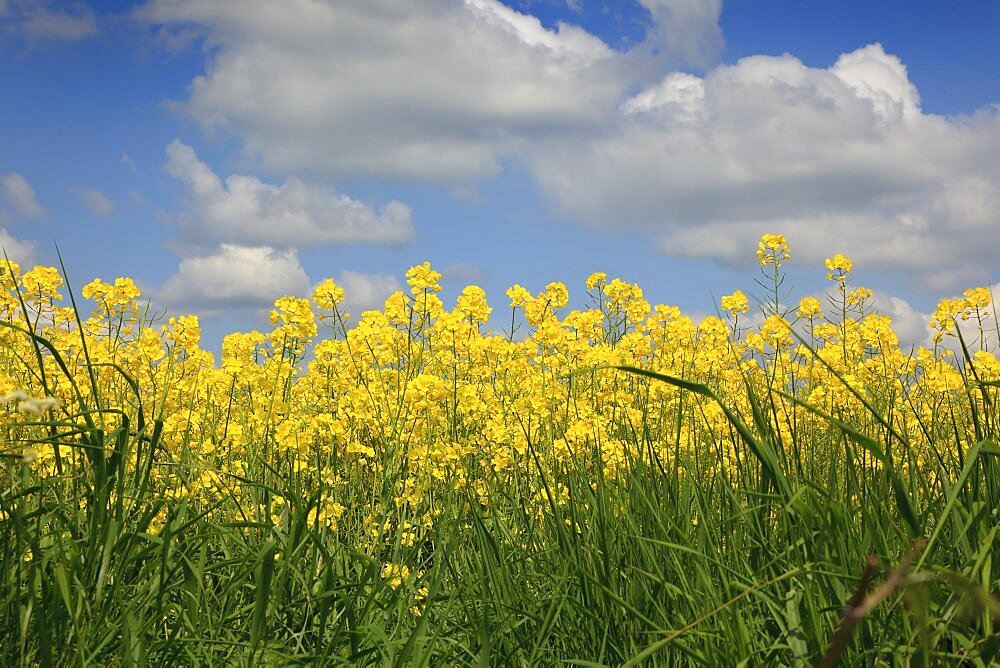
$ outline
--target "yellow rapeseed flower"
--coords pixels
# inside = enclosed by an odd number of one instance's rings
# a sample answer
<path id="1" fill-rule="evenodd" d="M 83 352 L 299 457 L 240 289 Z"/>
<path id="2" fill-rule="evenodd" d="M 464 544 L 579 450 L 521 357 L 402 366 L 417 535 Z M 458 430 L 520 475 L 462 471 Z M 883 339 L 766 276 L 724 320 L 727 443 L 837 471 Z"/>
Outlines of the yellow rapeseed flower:
<path id="1" fill-rule="evenodd" d="M 784 261 L 790 259 L 790 250 L 784 235 L 778 234 L 763 234 L 758 244 L 757 256 L 760 263 L 763 266 L 774 264 L 779 266 Z"/>
<path id="2" fill-rule="evenodd" d="M 457 309 L 463 317 L 468 319 L 475 323 L 484 323 L 489 319 L 492 309 L 487 303 L 485 291 L 481 288 L 474 285 L 470 285 L 465 288 L 457 300 Z"/>
<path id="3" fill-rule="evenodd" d="M 825 265 L 828 271 L 827 276 L 827 280 L 836 280 L 843 284 L 847 279 L 848 274 L 852 271 L 853 265 L 851 258 L 840 253 L 838 253 L 831 258 L 825 259 Z"/>
<path id="4" fill-rule="evenodd" d="M 59 298 L 57 291 L 63 284 L 63 280 L 57 268 L 51 267 L 38 266 L 21 275 L 21 283 L 28 297 L 42 297 Z"/>
<path id="5" fill-rule="evenodd" d="M 423 294 L 425 291 L 434 292 L 439 292 L 441 288 L 439 281 L 441 277 L 440 273 L 432 269 L 429 262 L 426 262 L 412 267 L 406 272 L 407 283 L 411 289 L 411 293 L 415 296 Z"/>
<path id="6" fill-rule="evenodd" d="M 409 577 L 410 573 L 410 569 L 405 565 L 390 563 L 384 566 L 379 576 L 390 585 L 389 586 L 395 589 L 402 585 Z"/>
<path id="7" fill-rule="evenodd" d="M 586 286 L 588 290 L 593 290 L 597 287 L 606 283 L 607 278 L 607 274 L 603 272 L 593 272 L 586 280 Z"/>
<path id="8" fill-rule="evenodd" d="M 333 310 L 339 304 L 343 303 L 345 296 L 343 288 L 337 286 L 333 279 L 328 278 L 318 284 L 314 290 L 313 297 L 313 302 L 318 308 L 326 310 Z"/>
<path id="9" fill-rule="evenodd" d="M 800 300 L 799 306 L 797 312 L 798 317 L 803 318 L 812 318 L 820 314 L 822 306 L 820 301 L 816 298 L 811 296 L 807 296 Z"/>
<path id="10" fill-rule="evenodd" d="M 864 287 L 859 287 L 851 291 L 847 296 L 847 304 L 851 306 L 859 307 L 872 298 L 873 294 L 872 290 Z"/>
<path id="11" fill-rule="evenodd" d="M 532 297 L 529 291 L 520 285 L 516 284 L 506 289 L 506 294 L 510 301 L 511 308 L 519 308 L 532 301 Z"/>
<path id="12" fill-rule="evenodd" d="M 988 315 L 984 311 L 992 302 L 992 297 L 990 288 L 986 287 L 981 287 L 965 290 L 963 293 L 968 310 L 981 312 L 981 315 Z"/>
<path id="13" fill-rule="evenodd" d="M 16 280 L 21 274 L 21 268 L 18 263 L 5 259 L 0 262 L 0 285 L 8 289 L 13 289 L 16 284 Z"/>
<path id="14" fill-rule="evenodd" d="M 569 293 L 566 285 L 560 282 L 551 282 L 546 286 L 544 291 L 539 295 L 538 299 L 546 301 L 550 309 L 556 309 L 565 307 L 569 302 Z"/>
<path id="15" fill-rule="evenodd" d="M 746 313 L 749 309 L 749 303 L 747 297 L 739 289 L 730 294 L 722 297 L 720 301 L 722 310 L 726 311 L 734 315 L 741 313 Z"/>

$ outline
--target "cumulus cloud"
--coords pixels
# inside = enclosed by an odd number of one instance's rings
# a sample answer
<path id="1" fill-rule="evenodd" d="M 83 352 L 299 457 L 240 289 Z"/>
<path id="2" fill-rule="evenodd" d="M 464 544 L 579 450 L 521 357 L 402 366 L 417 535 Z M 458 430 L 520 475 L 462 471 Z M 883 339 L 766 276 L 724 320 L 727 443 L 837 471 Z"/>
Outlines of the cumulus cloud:
<path id="1" fill-rule="evenodd" d="M 710 65 L 718 55 L 723 45 L 722 33 L 718 23 L 722 8 L 722 0 L 638 0 L 653 16 L 653 29 L 647 40 L 658 48 L 664 62 L 700 68 Z"/>
<path id="2" fill-rule="evenodd" d="M 875 296 L 876 305 L 879 312 L 892 317 L 894 330 L 899 337 L 901 349 L 905 352 L 918 347 L 934 348 L 933 336 L 937 332 L 928 325 L 933 313 L 922 312 L 916 309 L 905 299 L 876 291 Z M 973 353 L 981 349 L 996 351 L 998 343 L 998 334 L 995 317 L 997 304 L 995 300 L 1000 299 L 1000 283 L 996 283 L 986 288 L 990 289 L 995 301 L 993 305 L 987 307 L 981 332 L 976 318 L 958 322 L 967 347 Z M 938 345 L 952 351 L 958 359 L 964 359 L 964 354 L 960 340 L 953 332 L 944 336 Z M 960 299 L 964 296 L 957 292 L 945 294 L 948 299 Z"/>
<path id="3" fill-rule="evenodd" d="M 179 106 L 184 113 L 209 128 L 223 128 L 242 137 L 246 151 L 272 170 L 338 177 L 375 176 L 437 182 L 465 182 L 496 174 L 501 158 L 535 137 L 598 127 L 614 114 L 620 95 L 634 83 L 635 60 L 626 60 L 596 37 L 578 27 L 561 23 L 553 30 L 545 29 L 536 17 L 514 11 L 496 0 L 428 0 L 419 3 L 373 0 L 322 3 L 294 0 L 276 5 L 265 0 L 236 4 L 220 0 L 153 0 L 138 13 L 146 21 L 183 29 L 200 26 L 216 50 L 205 73 L 191 82 L 189 99 Z"/>
<path id="4" fill-rule="evenodd" d="M 4 254 L 6 254 L 6 258 L 21 265 L 24 268 L 33 266 L 35 262 L 35 246 L 34 242 L 21 240 L 15 238 L 5 229 L 0 226 L 0 264 L 5 261 Z"/>
<path id="5" fill-rule="evenodd" d="M 211 254 L 182 258 L 177 273 L 170 277 L 161 288 L 151 291 L 154 300 L 173 307 L 213 309 L 265 307 L 278 298 L 287 295 L 306 296 L 310 294 L 310 283 L 294 249 L 280 250 L 263 246 L 243 246 L 223 243 Z"/>
<path id="6" fill-rule="evenodd" d="M 560 209 L 595 226 L 628 225 L 658 235 L 665 254 L 751 262 L 757 238 L 764 232 L 785 232 L 798 258 L 815 263 L 840 250 L 873 269 L 892 268 L 913 271 L 924 286 L 942 290 L 988 279 L 993 264 L 983 239 L 995 228 L 1000 192 L 1000 114 L 994 108 L 956 119 L 922 113 L 918 94 L 900 60 L 875 43 L 843 56 L 830 68 L 810 68 L 792 56 L 754 56 L 711 70 L 703 78 L 675 72 L 623 102 L 620 121 L 606 132 L 580 142 L 542 141 L 528 157 L 529 169 Z"/>
<path id="7" fill-rule="evenodd" d="M 922 312 L 913 307 L 907 300 L 884 292 L 876 291 L 873 298 L 878 312 L 891 318 L 893 329 L 899 338 L 901 350 L 906 351 L 922 346 L 931 348 L 933 332 L 928 325 L 932 314 Z"/>
<path id="8" fill-rule="evenodd" d="M 198 312 L 210 318 L 230 309 L 268 309 L 278 297 L 290 295 L 306 299 L 312 295 L 314 287 L 302 265 L 295 249 L 277 249 L 265 246 L 245 246 L 233 244 L 222 244 L 208 253 L 185 257 L 180 260 L 177 272 L 160 287 L 147 291 L 154 301 L 170 308 Z M 334 279 L 345 291 L 344 309 L 357 319 L 364 310 L 381 309 L 387 297 L 402 287 L 399 278 L 394 275 L 343 270 Z"/>
<path id="9" fill-rule="evenodd" d="M 680 121 L 693 122 L 703 119 L 704 113 L 703 103 L 704 97 L 704 86 L 701 78 L 681 72 L 671 72 L 660 83 L 644 90 L 625 101 L 620 107 L 625 114 L 633 114 L 651 111 L 655 109 L 668 109 L 671 114 Z"/>
<path id="10" fill-rule="evenodd" d="M 108 216 L 114 209 L 114 203 L 105 195 L 100 190 L 94 189 L 84 189 L 77 193 L 86 208 L 96 217 L 101 218 Z"/>
<path id="11" fill-rule="evenodd" d="M 38 202 L 34 190 L 28 181 L 20 173 L 12 172 L 0 176 L 0 187 L 4 199 L 17 213 L 26 218 L 39 218 L 45 215 L 45 211 Z"/>
<path id="12" fill-rule="evenodd" d="M 346 270 L 341 272 L 335 280 L 338 285 L 343 288 L 345 294 L 344 309 L 357 321 L 362 311 L 369 310 L 380 310 L 388 296 L 402 288 L 399 278 L 390 274 L 366 273 Z"/>
<path id="13" fill-rule="evenodd" d="M 253 246 L 290 247 L 327 243 L 371 242 L 376 243 L 404 243 L 413 237 L 410 208 L 394 199 L 377 212 L 369 206 L 345 196 L 309 186 L 293 177 L 280 186 L 266 183 L 253 176 L 233 174 L 223 180 L 199 159 L 192 148 L 176 140 L 167 147 L 168 160 L 165 168 L 168 174 L 184 183 L 187 190 L 188 210 L 178 218 L 185 235 L 194 241 L 225 242 Z"/>
<path id="14" fill-rule="evenodd" d="M 242 139 L 246 153 L 272 170 L 335 178 L 376 177 L 464 186 L 495 174 L 503 163 L 525 168 L 558 211 L 591 226 L 638 230 L 657 239 L 666 255 L 708 258 L 729 263 L 752 262 L 756 241 L 763 232 L 785 232 L 799 261 L 818 262 L 833 252 L 846 252 L 871 268 L 913 272 L 922 287 L 940 292 L 988 280 L 995 261 L 987 238 L 995 232 L 1000 190 L 1000 107 L 953 118 L 924 113 L 904 63 L 877 43 L 857 48 L 827 67 L 809 67 L 792 55 L 749 57 L 712 68 L 722 43 L 719 0 L 639 0 L 653 19 L 646 39 L 628 52 L 618 52 L 579 27 L 561 23 L 553 29 L 494 0 L 429 0 L 418 4 L 370 0 L 324 4 L 293 0 L 278 7 L 260 0 L 250 5 L 196 0 L 152 0 L 138 14 L 161 29 L 199 30 L 210 47 L 205 73 L 195 79 L 179 109 L 207 128 L 221 128 Z M 253 242 L 275 246 L 271 238 Z"/>

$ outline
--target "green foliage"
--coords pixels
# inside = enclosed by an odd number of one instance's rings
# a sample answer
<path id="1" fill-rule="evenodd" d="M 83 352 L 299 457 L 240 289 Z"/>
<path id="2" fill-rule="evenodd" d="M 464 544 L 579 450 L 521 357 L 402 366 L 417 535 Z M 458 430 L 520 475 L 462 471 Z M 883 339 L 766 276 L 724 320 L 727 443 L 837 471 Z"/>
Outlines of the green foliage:
<path id="1" fill-rule="evenodd" d="M 677 665 L 993 665 L 1000 660 L 1000 563 L 996 549 L 1000 523 L 1000 399 L 997 382 L 980 380 L 967 348 L 964 405 L 948 407 L 947 420 L 922 427 L 936 449 L 932 478 L 921 477 L 916 446 L 874 397 L 849 389 L 868 413 L 836 416 L 766 377 L 743 375 L 746 401 L 735 402 L 705 384 L 635 367 L 597 367 L 565 381 L 576 392 L 587 392 L 586 379 L 605 374 L 642 391 L 663 382 L 678 390 L 657 406 L 677 433 L 654 433 L 639 423 L 618 435 L 626 444 L 623 469 L 608 475 L 595 442 L 572 445 L 568 462 L 556 467 L 547 461 L 554 437 L 543 430 L 527 432 L 531 466 L 492 486 L 488 504 L 473 484 L 495 475 L 484 469 L 463 480 L 443 480 L 429 510 L 397 502 L 413 475 L 398 453 L 411 446 L 400 424 L 384 435 L 381 485 L 374 486 L 346 459 L 332 459 L 340 480 L 336 505 L 329 503 L 334 486 L 291 464 L 265 438 L 246 453 L 245 471 L 202 470 L 171 453 L 162 438 L 165 415 L 150 415 L 139 383 L 123 366 L 111 365 L 121 394 L 105 397 L 95 375 L 107 363 L 87 362 L 90 390 L 81 389 L 59 350 L 33 327 L 0 323 L 11 336 L 26 337 L 37 360 L 49 357 L 68 379 L 77 403 L 56 416 L 17 424 L 19 442 L 55 448 L 56 474 L 37 477 L 19 456 L 6 456 L 0 477 L 0 661 L 5 665 Z M 149 480 L 158 469 L 216 478 L 222 491 L 213 503 L 156 490 Z M 721 408 L 726 424 L 696 451 L 678 446 L 698 396 Z M 778 418 L 796 406 L 816 421 L 786 430 Z M 416 524 L 424 511 L 433 513 L 433 527 L 410 539 L 399 528 Z M 277 412 L 290 380 L 275 378 L 267 406 Z M 47 364 L 38 363 L 41 387 L 48 388 Z M 462 438 L 453 412 L 449 439 Z M 725 459 L 732 443 L 739 443 L 736 460 Z"/>

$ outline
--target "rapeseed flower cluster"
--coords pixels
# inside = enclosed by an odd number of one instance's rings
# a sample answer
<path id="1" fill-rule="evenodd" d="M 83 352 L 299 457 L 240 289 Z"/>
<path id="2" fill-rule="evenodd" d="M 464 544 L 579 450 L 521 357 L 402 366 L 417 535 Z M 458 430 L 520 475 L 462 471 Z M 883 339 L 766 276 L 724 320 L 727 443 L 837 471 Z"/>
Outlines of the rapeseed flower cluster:
<path id="1" fill-rule="evenodd" d="M 761 266 L 774 265 L 780 266 L 785 261 L 790 260 L 790 248 L 784 235 L 776 234 L 763 234 L 758 244 L 757 256 Z"/>
<path id="2" fill-rule="evenodd" d="M 486 507 L 515 493 L 531 521 L 542 522 L 569 497 L 569 473 L 584 468 L 595 485 L 627 476 L 635 458 L 651 457 L 667 465 L 683 455 L 686 475 L 716 476 L 747 457 L 718 404 L 708 398 L 609 368 L 626 364 L 708 385 L 736 414 L 753 415 L 746 388 L 772 400 L 779 453 L 826 435 L 824 420 L 789 399 L 789 394 L 864 431 L 872 426 L 859 396 L 878 404 L 921 455 L 901 465 L 933 471 L 937 431 L 968 422 L 954 416 L 969 407 L 963 380 L 970 372 L 941 346 L 904 354 L 889 319 L 870 308 L 871 290 L 851 285 L 852 260 L 838 253 L 826 262 L 828 278 L 836 281 L 843 299 L 826 307 L 815 297 L 804 297 L 792 313 L 764 312 L 759 325 L 741 332 L 714 315 L 696 322 L 675 306 L 648 303 L 639 286 L 596 272 L 585 281 L 591 308 L 570 310 L 570 289 L 554 281 L 535 294 L 518 284 L 506 291 L 513 317 L 529 328 L 524 338 L 487 329 L 494 311 L 481 287 L 467 286 L 450 310 L 439 297 L 441 274 L 425 262 L 406 272 L 408 290 L 390 295 L 382 309 L 351 318 L 341 310 L 345 291 L 330 278 L 319 283 L 310 299 L 284 295 L 270 313 L 271 331 L 234 332 L 223 339 L 220 360 L 202 347 L 199 320 L 193 315 L 172 316 L 162 323 L 149 320 L 132 279 L 94 280 L 82 292 L 95 306 L 78 327 L 73 311 L 62 305 L 63 278 L 51 267 L 23 271 L 13 262 L 0 267 L 0 318 L 14 327 L 0 328 L 0 410 L 5 412 L 3 449 L 32 456 L 6 463 L 3 476 L 12 481 L 11 465 L 26 467 L 35 481 L 86 469 L 87 457 L 73 446 L 73 430 L 48 441 L 40 420 L 49 414 L 63 425 L 83 424 L 79 403 L 118 410 L 102 416 L 109 434 L 127 417 L 134 430 L 141 408 L 161 430 L 150 481 L 160 505 L 148 509 L 150 533 L 160 532 L 168 518 L 167 504 L 183 502 L 236 523 L 253 519 L 287 533 L 297 513 L 326 539 L 369 553 L 382 562 L 381 578 L 392 590 L 413 582 L 418 565 L 395 563 L 399 546 L 419 546 L 431 536 L 442 506 L 463 499 Z M 958 300 L 942 302 L 931 321 L 938 342 L 970 318 L 980 324 L 993 306 L 989 291 L 979 287 Z M 758 245 L 757 260 L 777 271 L 792 255 L 783 235 L 767 234 Z M 1000 380 L 1000 360 L 979 343 L 971 362 L 982 381 Z M 722 310 L 734 319 L 752 308 L 740 290 L 721 298 Z M 53 346 L 36 352 L 24 329 L 30 325 Z M 416 614 L 426 591 L 411 591 Z M 294 479 L 296 494 L 277 494 Z"/>

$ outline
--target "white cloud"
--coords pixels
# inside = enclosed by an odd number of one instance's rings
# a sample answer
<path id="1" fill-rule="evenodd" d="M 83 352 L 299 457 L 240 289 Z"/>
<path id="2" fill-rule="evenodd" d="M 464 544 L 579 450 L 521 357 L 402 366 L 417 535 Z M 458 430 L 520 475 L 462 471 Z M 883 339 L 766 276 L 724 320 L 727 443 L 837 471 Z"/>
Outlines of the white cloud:
<path id="1" fill-rule="evenodd" d="M 35 261 L 35 246 L 34 242 L 20 240 L 15 238 L 5 229 L 0 226 L 0 264 L 5 261 L 4 254 L 12 261 L 17 263 L 23 268 L 28 268 L 34 265 Z"/>
<path id="2" fill-rule="evenodd" d="M 0 16 L 6 16 L 9 24 L 31 41 L 43 39 L 58 40 L 78 40 L 96 34 L 97 30 L 97 22 L 93 11 L 82 3 L 48 2 L 41 0 L 16 0 L 0 3 Z"/>
<path id="3" fill-rule="evenodd" d="M 609 53 L 606 45 L 598 38 L 577 27 L 564 23 L 559 23 L 555 32 L 546 29 L 536 17 L 518 12 L 494 0 L 465 0 L 466 7 L 471 9 L 474 17 L 493 27 L 517 37 L 520 44 L 533 48 L 541 48 L 557 60 L 566 59 L 578 64 L 590 65 L 608 57 Z"/>
<path id="4" fill-rule="evenodd" d="M 368 310 L 381 310 L 387 297 L 402 288 L 400 281 L 397 277 L 390 274 L 364 273 L 346 270 L 339 273 L 335 281 L 344 290 L 345 296 L 344 309 L 351 314 L 355 322 L 359 319 L 361 312 Z"/>
<path id="5" fill-rule="evenodd" d="M 324 4 L 293 0 L 278 6 L 259 0 L 251 5 L 199 0 L 154 0 L 139 11 L 141 18 L 169 30 L 200 29 L 211 59 L 178 108 L 207 128 L 221 128 L 243 139 L 246 154 L 272 170 L 337 178 L 393 178 L 464 186 L 495 174 L 504 161 L 526 168 L 555 207 L 572 218 L 597 227 L 641 230 L 660 240 L 665 253 L 749 263 L 761 232 L 788 234 L 796 261 L 816 263 L 835 251 L 846 252 L 871 269 L 911 270 L 924 288 L 941 291 L 988 280 L 995 264 L 991 244 L 1000 196 L 1000 106 L 961 117 L 926 115 L 903 62 L 875 43 L 844 54 L 828 67 L 808 67 L 792 55 L 750 57 L 703 71 L 720 52 L 719 0 L 639 0 L 654 19 L 646 39 L 627 53 L 617 52 L 581 28 L 562 24 L 549 31 L 536 19 L 491 0 L 429 0 L 419 3 L 361 0 Z M 277 246 L 272 238 L 253 242 Z"/>
<path id="6" fill-rule="evenodd" d="M 928 325 L 933 313 L 924 313 L 913 308 L 906 300 L 876 291 L 876 303 L 880 312 L 891 316 L 893 320 L 893 327 L 900 339 L 901 349 L 905 352 L 920 346 L 932 349 L 935 345 L 933 339 L 935 331 Z M 995 353 L 998 345 L 998 332 L 994 316 L 996 307 L 995 303 L 986 309 L 987 315 L 984 319 L 982 332 L 974 318 L 958 321 L 966 346 L 973 353 L 982 347 Z M 960 340 L 953 332 L 944 336 L 938 345 L 952 351 L 958 359 L 965 359 Z M 995 299 L 1000 298 L 1000 283 L 994 283 L 990 288 Z M 962 295 L 958 293 L 948 293 L 947 299 L 961 299 Z"/>
<path id="7" fill-rule="evenodd" d="M 723 44 L 723 37 L 718 23 L 722 8 L 722 0 L 638 0 L 653 16 L 653 35 L 648 39 L 661 53 L 661 59 L 667 62 L 702 68 L 711 64 L 720 52 Z"/>
<path id="8" fill-rule="evenodd" d="M 151 291 L 153 299 L 172 307 L 219 309 L 230 307 L 265 307 L 281 296 L 290 295 L 304 297 L 310 294 L 310 282 L 294 249 L 281 251 L 268 247 L 254 247 L 223 244 L 211 254 L 184 258 L 180 261 L 177 273 L 169 278 L 161 288 Z"/>
<path id="9" fill-rule="evenodd" d="M 253 176 L 232 175 L 223 180 L 198 158 L 192 148 L 176 140 L 167 147 L 166 172 L 187 186 L 189 210 L 178 218 L 185 235 L 194 240 L 278 247 L 290 247 L 324 243 L 372 242 L 377 243 L 404 243 L 413 237 L 410 209 L 398 201 L 392 200 L 378 212 L 356 200 L 309 186 L 292 177 L 280 186 L 265 183 Z"/>
<path id="10" fill-rule="evenodd" d="M 625 101 L 621 108 L 625 114 L 634 114 L 667 108 L 672 116 L 680 121 L 689 123 L 702 119 L 704 115 L 704 85 L 701 78 L 680 72 L 669 73 L 659 84 L 650 87 Z"/>
<path id="11" fill-rule="evenodd" d="M 304 298 L 311 297 L 315 287 L 302 266 L 295 249 L 280 250 L 271 247 L 222 244 L 207 254 L 185 257 L 181 259 L 176 273 L 159 288 L 146 291 L 154 301 L 170 308 L 198 312 L 207 317 L 214 317 L 230 309 L 268 309 L 277 298 L 288 295 Z M 402 287 L 399 278 L 390 274 L 368 273 L 344 270 L 334 280 L 345 292 L 344 308 L 356 321 L 362 311 L 382 308 L 387 297 Z"/>
<path id="12" fill-rule="evenodd" d="M 841 55 L 830 71 L 851 88 L 857 97 L 870 102 L 877 116 L 889 122 L 920 117 L 918 90 L 909 80 L 906 67 L 898 57 L 886 53 L 880 44 L 872 44 L 850 53 Z"/>
<path id="13" fill-rule="evenodd" d="M 435 182 L 465 182 L 496 174 L 500 159 L 534 137 L 599 127 L 614 114 L 622 93 L 634 84 L 641 58 L 622 56 L 583 29 L 563 23 L 549 31 L 533 16 L 518 13 L 495 0 L 426 0 L 419 3 L 373 0 L 321 3 L 297 0 L 281 3 L 190 0 L 155 0 L 140 9 L 142 19 L 183 29 L 199 24 L 216 50 L 204 74 L 191 82 L 189 99 L 179 108 L 206 127 L 227 129 L 243 138 L 246 151 L 272 170 L 348 178 L 368 176 L 412 179 Z"/>
<path id="14" fill-rule="evenodd" d="M 20 173 L 12 172 L 0 176 L 0 186 L 5 200 L 22 216 L 26 218 L 41 218 L 46 212 L 37 202 L 35 191 L 27 180 Z"/>
<path id="15" fill-rule="evenodd" d="M 892 327 L 899 339 L 901 351 L 907 352 L 921 346 L 927 347 L 932 346 L 932 332 L 928 324 L 932 314 L 918 311 L 907 300 L 877 290 L 874 294 L 874 300 L 878 313 L 889 316 L 892 320 Z"/>
<path id="16" fill-rule="evenodd" d="M 99 218 L 107 217 L 114 209 L 114 203 L 98 189 L 85 189 L 78 192 L 81 200 L 87 209 L 95 216 Z"/>
<path id="17" fill-rule="evenodd" d="M 766 231 L 787 234 L 796 260 L 816 263 L 835 252 L 845 252 L 873 270 L 889 268 L 911 270 L 924 287 L 943 290 L 988 280 L 995 263 L 984 239 L 993 234 L 1000 195 L 1000 113 L 994 108 L 957 119 L 921 113 L 918 94 L 900 61 L 875 44 L 844 55 L 831 68 L 809 68 L 790 55 L 777 57 L 753 56 L 712 70 L 703 77 L 674 73 L 623 102 L 621 119 L 607 131 L 580 142 L 541 141 L 527 157 L 528 168 L 560 209 L 595 226 L 630 226 L 659 236 L 666 254 L 751 262 L 758 237 Z"/>

